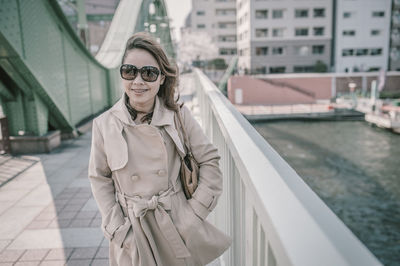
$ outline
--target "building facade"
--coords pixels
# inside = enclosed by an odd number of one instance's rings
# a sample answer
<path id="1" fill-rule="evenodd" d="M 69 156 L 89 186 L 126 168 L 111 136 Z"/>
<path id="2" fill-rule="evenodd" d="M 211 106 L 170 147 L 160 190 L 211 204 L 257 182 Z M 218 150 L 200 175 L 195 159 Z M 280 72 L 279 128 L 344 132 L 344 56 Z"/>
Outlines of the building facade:
<path id="1" fill-rule="evenodd" d="M 190 29 L 192 32 L 199 31 L 203 31 L 208 33 L 213 41 L 218 47 L 218 57 L 224 59 L 227 64 L 233 56 L 237 54 L 236 41 L 237 41 L 236 34 L 236 0 L 192 0 L 192 10 L 190 16 L 190 24 Z"/>
<path id="2" fill-rule="evenodd" d="M 400 71 L 400 0 L 392 0 L 392 10 L 391 23 L 390 40 L 389 63 L 389 70 L 396 71 Z"/>
<path id="3" fill-rule="evenodd" d="M 284 0 L 280 1 L 266 0 L 237 0 L 237 34 L 238 38 L 237 45 L 239 56 L 238 66 L 239 72 L 255 74 L 303 72 L 328 71 L 331 63 L 332 19 L 332 0 Z"/>
<path id="4" fill-rule="evenodd" d="M 335 68 L 335 72 L 356 72 L 388 70 L 390 25 L 392 0 L 336 0 L 336 10 L 334 62 Z"/>

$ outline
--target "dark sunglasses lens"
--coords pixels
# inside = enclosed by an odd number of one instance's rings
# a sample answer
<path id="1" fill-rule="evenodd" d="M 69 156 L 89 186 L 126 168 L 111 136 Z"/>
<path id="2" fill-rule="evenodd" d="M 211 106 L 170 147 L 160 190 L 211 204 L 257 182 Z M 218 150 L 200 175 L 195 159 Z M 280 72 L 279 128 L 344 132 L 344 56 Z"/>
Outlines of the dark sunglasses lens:
<path id="1" fill-rule="evenodd" d="M 122 78 L 128 80 L 132 80 L 136 78 L 137 72 L 137 68 L 135 66 L 131 65 L 122 65 L 120 69 L 120 73 Z"/>
<path id="2" fill-rule="evenodd" d="M 155 67 L 150 66 L 146 66 L 141 69 L 141 76 L 144 81 L 153 82 L 157 80 L 159 74 L 159 70 Z"/>

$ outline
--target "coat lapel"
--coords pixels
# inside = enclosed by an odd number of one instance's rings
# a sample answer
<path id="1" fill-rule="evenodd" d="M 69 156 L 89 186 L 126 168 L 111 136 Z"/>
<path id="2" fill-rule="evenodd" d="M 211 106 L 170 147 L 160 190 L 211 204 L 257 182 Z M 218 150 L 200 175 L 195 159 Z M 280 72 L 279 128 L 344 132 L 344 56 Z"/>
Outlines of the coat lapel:
<path id="1" fill-rule="evenodd" d="M 174 143 L 180 156 L 185 156 L 185 153 L 182 141 L 179 137 L 178 132 L 175 125 L 174 119 L 175 115 L 174 111 L 167 108 L 165 106 L 162 100 L 157 96 L 152 120 L 151 125 L 158 126 L 163 126 L 169 136 L 170 136 Z"/>
<path id="2" fill-rule="evenodd" d="M 125 94 L 124 92 L 121 98 L 120 98 L 118 102 L 114 104 L 114 105 L 110 110 L 111 113 L 115 116 L 122 122 L 129 125 L 133 125 L 135 124 L 130 115 L 125 105 Z"/>

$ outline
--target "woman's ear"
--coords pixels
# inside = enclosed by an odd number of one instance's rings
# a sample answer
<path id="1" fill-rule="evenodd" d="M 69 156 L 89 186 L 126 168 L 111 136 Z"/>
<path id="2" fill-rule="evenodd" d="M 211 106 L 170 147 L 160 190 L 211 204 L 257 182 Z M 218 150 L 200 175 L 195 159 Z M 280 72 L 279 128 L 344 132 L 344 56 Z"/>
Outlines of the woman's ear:
<path id="1" fill-rule="evenodd" d="M 160 84 L 161 85 L 163 85 L 165 80 L 165 75 L 161 75 Z"/>

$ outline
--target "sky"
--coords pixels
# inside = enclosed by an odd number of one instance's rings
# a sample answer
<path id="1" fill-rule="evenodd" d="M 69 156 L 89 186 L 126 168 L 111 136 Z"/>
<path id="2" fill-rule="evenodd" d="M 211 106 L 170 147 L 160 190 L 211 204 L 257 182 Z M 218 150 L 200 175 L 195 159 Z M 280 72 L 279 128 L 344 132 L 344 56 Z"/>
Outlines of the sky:
<path id="1" fill-rule="evenodd" d="M 191 9 L 191 1 L 193 0 L 165 0 L 167 5 L 168 14 L 171 19 L 170 23 L 170 27 L 174 28 L 175 39 L 180 41 L 180 29 L 184 24 L 186 16 L 188 15 Z"/>

